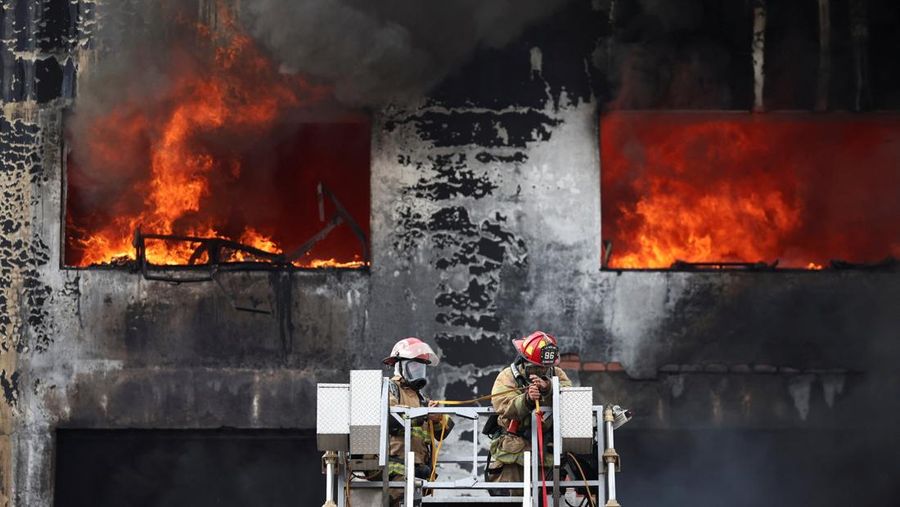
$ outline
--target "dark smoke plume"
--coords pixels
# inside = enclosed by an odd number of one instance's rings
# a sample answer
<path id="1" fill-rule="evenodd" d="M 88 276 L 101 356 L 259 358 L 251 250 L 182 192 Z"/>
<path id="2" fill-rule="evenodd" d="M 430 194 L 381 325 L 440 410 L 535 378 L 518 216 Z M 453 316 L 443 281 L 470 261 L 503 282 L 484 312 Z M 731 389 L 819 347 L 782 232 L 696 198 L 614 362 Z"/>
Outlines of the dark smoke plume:
<path id="1" fill-rule="evenodd" d="M 721 34 L 711 33 L 704 24 L 708 22 L 704 2 L 700 0 L 685 0 L 677 2 L 662 0 L 619 0 L 610 4 L 614 34 L 604 42 L 594 59 L 607 59 L 607 79 L 613 90 L 613 97 L 607 107 L 613 109 L 728 109 L 734 107 L 740 93 L 734 89 L 733 76 L 742 73 L 746 62 L 737 57 L 731 39 L 741 26 L 742 3 L 729 4 L 729 16 L 716 22 L 722 25 Z"/>
<path id="2" fill-rule="evenodd" d="M 333 87 L 337 100 L 348 106 L 376 106 L 418 98 L 465 63 L 478 47 L 499 48 L 511 42 L 528 26 L 553 13 L 571 0 L 455 0 L 448 2 L 423 2 L 416 0 L 258 0 L 240 3 L 239 24 L 265 48 L 283 69 Z M 141 101 L 151 107 L 165 92 L 171 77 L 173 52 L 190 60 L 187 65 L 203 65 L 204 57 L 196 46 L 195 26 L 202 23 L 197 2 L 123 0 L 97 5 L 99 22 L 93 44 L 101 49 L 101 56 L 86 69 L 78 85 L 77 112 L 84 118 L 107 113 L 111 107 L 139 96 L 149 98 Z M 217 1 L 209 0 L 212 9 Z"/>
<path id="3" fill-rule="evenodd" d="M 417 99 L 464 63 L 478 47 L 500 47 L 510 42 L 527 26 L 554 11 L 571 0 L 455 0 L 451 2 L 423 2 L 412 0 L 258 0 L 242 4 L 238 22 L 270 52 L 283 71 L 298 73 L 317 82 L 332 86 L 337 100 L 351 106 L 381 106 L 387 102 Z M 121 0 L 98 5 L 98 22 L 92 44 L 100 56 L 81 70 L 75 112 L 68 124 L 70 132 L 84 132 L 95 119 L 126 103 L 146 116 L 153 117 L 167 99 L 168 90 L 181 69 L 209 66 L 209 58 L 197 41 L 196 27 L 204 23 L 196 2 L 173 1 Z M 90 140 L 85 136 L 71 136 L 73 152 L 88 153 L 81 144 Z M 130 173 L 128 166 L 109 171 L 121 175 Z M 218 2 L 210 0 L 208 8 L 215 9 Z M 83 165 L 95 165 L 90 161 L 82 160 Z"/>
<path id="4" fill-rule="evenodd" d="M 438 2 L 424 2 L 420 0 L 260 0 L 244 4 L 242 13 L 254 36 L 291 70 L 332 83 L 339 101 L 352 105 L 374 106 L 421 96 L 464 63 L 478 47 L 501 47 L 512 41 L 528 25 L 551 13 L 570 0 L 457 0 Z"/>

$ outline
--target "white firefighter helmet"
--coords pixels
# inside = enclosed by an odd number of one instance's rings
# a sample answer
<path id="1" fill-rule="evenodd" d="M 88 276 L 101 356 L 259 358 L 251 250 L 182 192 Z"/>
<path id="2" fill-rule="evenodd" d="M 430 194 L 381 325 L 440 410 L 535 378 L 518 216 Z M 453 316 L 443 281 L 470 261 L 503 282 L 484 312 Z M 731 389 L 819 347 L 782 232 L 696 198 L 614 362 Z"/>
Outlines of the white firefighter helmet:
<path id="1" fill-rule="evenodd" d="M 408 337 L 397 342 L 393 347 L 391 351 L 390 356 L 384 359 L 383 363 L 389 366 L 393 366 L 400 359 L 418 360 L 429 365 L 438 365 L 439 359 L 430 346 L 419 338 L 413 337 Z"/>

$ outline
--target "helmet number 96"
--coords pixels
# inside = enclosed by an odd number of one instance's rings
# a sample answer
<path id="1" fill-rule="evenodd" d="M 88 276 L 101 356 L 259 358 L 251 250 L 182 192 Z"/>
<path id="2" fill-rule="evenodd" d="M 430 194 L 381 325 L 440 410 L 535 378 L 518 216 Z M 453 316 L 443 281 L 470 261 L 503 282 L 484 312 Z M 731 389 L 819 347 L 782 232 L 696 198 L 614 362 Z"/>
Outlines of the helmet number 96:
<path id="1" fill-rule="evenodd" d="M 559 352 L 558 348 L 552 345 L 548 345 L 543 347 L 541 351 L 541 364 L 548 364 L 552 365 L 556 362 Z"/>

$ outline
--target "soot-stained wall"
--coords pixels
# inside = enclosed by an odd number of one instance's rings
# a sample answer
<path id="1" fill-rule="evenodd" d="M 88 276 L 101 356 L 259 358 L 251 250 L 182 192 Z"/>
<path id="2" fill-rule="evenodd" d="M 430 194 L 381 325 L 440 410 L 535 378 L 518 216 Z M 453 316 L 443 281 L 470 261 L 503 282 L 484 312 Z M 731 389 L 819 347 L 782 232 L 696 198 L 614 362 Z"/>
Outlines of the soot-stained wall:
<path id="1" fill-rule="evenodd" d="M 871 460 L 881 460 L 898 449 L 890 437 L 897 422 L 897 377 L 900 282 L 892 272 L 691 273 L 601 271 L 599 112 L 605 103 L 603 43 L 609 15 L 607 2 L 574 1 L 503 49 L 485 48 L 416 106 L 390 106 L 373 112 L 371 242 L 373 259 L 370 271 L 222 273 L 215 282 L 174 285 L 117 269 L 61 269 L 60 264 L 64 177 L 63 112 L 70 104 L 65 94 L 43 104 L 25 92 L 4 105 L 0 126 L 0 188 L 0 380 L 4 396 L 0 459 L 3 505 L 52 505 L 55 428 L 96 429 L 312 428 L 315 382 L 345 382 L 349 368 L 376 368 L 396 339 L 417 334 L 436 346 L 445 360 L 431 375 L 430 396 L 460 399 L 488 391 L 495 373 L 512 359 L 511 338 L 538 328 L 557 334 L 567 359 L 563 366 L 577 381 L 594 387 L 597 401 L 616 401 L 638 413 L 623 442 L 640 442 L 642 430 L 669 437 L 656 453 L 634 443 L 640 462 L 628 461 L 628 448 L 621 449 L 629 474 L 655 484 L 677 479 L 670 468 L 649 465 L 665 461 L 676 432 L 806 432 L 862 434 Z M 6 69 L 28 68 L 44 55 L 5 52 Z M 82 62 L 79 72 L 90 72 L 88 42 L 66 62 Z M 734 471 L 754 477 L 757 460 Z M 708 459 L 716 446 L 688 447 Z M 85 16 L 83 34 L 88 34 L 93 18 Z M 713 455 L 712 463 L 739 458 Z"/>

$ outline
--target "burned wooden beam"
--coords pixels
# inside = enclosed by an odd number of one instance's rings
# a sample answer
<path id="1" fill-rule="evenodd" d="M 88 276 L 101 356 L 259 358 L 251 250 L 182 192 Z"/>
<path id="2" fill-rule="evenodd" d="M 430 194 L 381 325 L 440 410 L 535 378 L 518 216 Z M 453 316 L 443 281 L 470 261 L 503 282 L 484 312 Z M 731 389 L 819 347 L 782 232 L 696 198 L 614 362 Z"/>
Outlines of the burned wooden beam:
<path id="1" fill-rule="evenodd" d="M 270 252 L 232 240 L 222 238 L 172 234 L 143 233 L 139 227 L 134 231 L 135 263 L 145 279 L 175 282 L 196 282 L 213 280 L 214 273 L 220 270 L 249 269 L 260 269 L 281 270 L 294 268 L 293 263 L 301 258 L 338 226 L 346 223 L 360 242 L 363 254 L 363 262 L 367 265 L 370 259 L 368 241 L 363 230 L 333 193 L 320 182 L 318 188 L 320 216 L 324 216 L 324 199 L 328 198 L 336 210 L 324 227 L 307 240 L 299 247 L 288 254 Z M 147 240 L 154 240 L 166 242 L 182 242 L 196 244 L 185 265 L 157 266 L 148 260 L 146 244 Z M 190 270 L 197 272 L 196 268 L 209 267 L 209 274 L 177 276 L 170 273 L 157 273 L 151 269 L 162 267 L 171 272 Z M 234 254 L 238 252 L 243 252 L 255 260 L 248 260 Z M 207 256 L 206 262 L 200 262 L 205 252 Z M 229 251 L 233 252 L 229 257 L 224 254 Z"/>
<path id="2" fill-rule="evenodd" d="M 751 44 L 754 82 L 754 100 L 753 111 L 760 112 L 765 109 L 764 98 L 764 87 L 765 75 L 764 71 L 765 53 L 765 37 L 767 13 L 767 9 L 766 0 L 753 0 L 753 32 Z"/>
<path id="3" fill-rule="evenodd" d="M 710 271 L 733 270 L 756 271 L 768 271 L 775 270 L 778 264 L 777 260 L 770 264 L 762 262 L 690 262 L 676 260 L 668 269 L 676 271 Z"/>
<path id="4" fill-rule="evenodd" d="M 856 263 L 839 260 L 831 260 L 830 265 L 833 269 L 840 270 L 851 270 L 874 271 L 900 271 L 900 260 L 890 257 L 889 257 L 881 261 L 870 263 Z"/>
<path id="5" fill-rule="evenodd" d="M 335 228 L 345 221 L 343 219 L 340 215 L 334 215 L 329 221 L 326 226 L 286 256 L 289 262 L 299 259 L 309 252 L 315 245 L 323 239 Z"/>
<path id="6" fill-rule="evenodd" d="M 360 242 L 363 254 L 363 261 L 367 264 L 370 260 L 368 241 L 363 230 L 334 194 L 321 181 L 318 185 L 317 190 L 320 219 L 324 221 L 324 199 L 326 196 L 335 208 L 335 212 L 324 228 L 318 232 L 296 249 L 286 256 L 287 262 L 292 262 L 301 258 L 312 249 L 314 245 L 320 241 L 325 237 L 336 227 L 345 222 Z"/>

